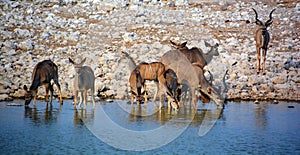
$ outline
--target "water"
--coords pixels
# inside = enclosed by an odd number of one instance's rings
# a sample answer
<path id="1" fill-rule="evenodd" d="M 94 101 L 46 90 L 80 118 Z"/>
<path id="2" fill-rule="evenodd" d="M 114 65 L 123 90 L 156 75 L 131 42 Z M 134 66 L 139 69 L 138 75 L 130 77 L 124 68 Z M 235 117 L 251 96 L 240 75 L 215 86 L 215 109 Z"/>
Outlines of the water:
<path id="1" fill-rule="evenodd" d="M 116 125 L 120 126 L 129 131 L 134 131 L 139 134 L 142 131 L 155 131 L 163 126 L 168 127 L 164 134 L 153 135 L 154 142 L 149 143 L 149 148 L 159 145 L 159 141 L 166 139 L 167 135 L 178 134 L 171 142 L 165 144 L 161 147 L 144 151 L 138 153 L 151 154 L 236 154 L 300 154 L 300 104 L 295 102 L 274 104 L 262 103 L 257 105 L 252 103 L 238 103 L 230 102 L 223 111 L 216 108 L 214 104 L 199 105 L 197 109 L 183 108 L 179 112 L 170 111 L 166 108 L 155 113 L 156 109 L 152 104 L 139 106 L 132 106 L 123 101 L 117 101 L 110 103 L 98 103 L 94 111 L 89 104 L 87 110 L 74 110 L 71 100 L 64 101 L 64 105 L 60 106 L 58 102 L 54 102 L 52 106 L 46 106 L 44 102 L 37 102 L 36 108 L 30 108 L 26 109 L 22 106 L 7 106 L 7 104 L 14 103 L 19 103 L 23 104 L 23 100 L 10 102 L 0 102 L 0 154 L 109 154 L 130 154 L 138 152 L 119 149 L 107 144 L 106 140 L 113 140 L 115 133 L 105 130 L 107 125 L 102 114 L 102 110 Z M 129 143 L 133 136 L 119 133 L 118 137 L 122 140 L 128 141 L 127 145 L 131 148 L 141 148 L 145 146 Z M 185 126 L 189 127 L 181 133 L 177 132 Z M 199 132 L 200 129 L 208 132 Z M 107 139 L 101 138 L 104 134 Z"/>

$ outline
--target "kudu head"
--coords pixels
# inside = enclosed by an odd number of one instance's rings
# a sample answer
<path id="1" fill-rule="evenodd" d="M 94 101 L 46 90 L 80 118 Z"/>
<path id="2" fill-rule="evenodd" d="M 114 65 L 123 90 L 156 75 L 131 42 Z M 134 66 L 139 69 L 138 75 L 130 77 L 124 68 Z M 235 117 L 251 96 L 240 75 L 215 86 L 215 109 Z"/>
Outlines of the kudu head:
<path id="1" fill-rule="evenodd" d="M 254 22 L 261 28 L 259 29 L 267 30 L 267 27 L 271 25 L 273 21 L 272 20 L 272 13 L 277 9 L 274 9 L 270 12 L 269 16 L 269 20 L 268 20 L 264 23 L 258 19 L 258 15 L 255 9 L 253 8 L 252 8 L 255 13 L 256 16 L 255 17 L 256 21 Z"/>
<path id="2" fill-rule="evenodd" d="M 80 70 L 81 69 L 83 65 L 86 60 L 86 58 L 83 59 L 80 63 L 76 63 L 70 58 L 69 57 L 69 61 L 72 65 L 73 63 L 73 65 L 75 69 L 76 74 L 79 74 Z"/>
<path id="3" fill-rule="evenodd" d="M 29 90 L 25 84 L 23 88 L 25 91 L 25 97 L 24 95 L 25 99 L 25 106 L 28 106 L 30 103 L 32 99 L 36 94 L 36 90 Z"/>
<path id="4" fill-rule="evenodd" d="M 184 43 L 179 42 L 175 42 L 171 40 L 170 39 L 171 46 L 172 44 L 175 49 L 187 49 L 187 45 L 186 47 L 187 44 L 187 41 L 183 42 Z"/>
<path id="5" fill-rule="evenodd" d="M 203 99 L 208 102 L 209 102 L 209 99 L 213 100 L 217 105 L 222 107 L 223 109 L 224 107 L 224 98 L 225 100 L 224 94 L 226 94 L 226 92 L 225 92 L 227 88 L 226 89 L 225 78 L 226 73 L 227 75 L 227 70 L 223 78 L 224 86 L 225 87 L 223 91 L 222 92 L 221 87 L 217 88 L 208 82 L 204 76 L 203 71 L 199 66 L 197 66 L 193 65 L 193 66 L 199 77 L 200 83 L 199 89 L 201 93 L 201 95 L 203 95 L 204 96 L 200 98 Z"/>
<path id="6" fill-rule="evenodd" d="M 219 54 L 218 50 L 219 44 L 217 43 L 214 45 L 209 44 L 208 42 L 204 41 L 206 47 L 210 47 L 211 48 L 209 52 L 213 55 L 211 56 L 219 56 Z"/>

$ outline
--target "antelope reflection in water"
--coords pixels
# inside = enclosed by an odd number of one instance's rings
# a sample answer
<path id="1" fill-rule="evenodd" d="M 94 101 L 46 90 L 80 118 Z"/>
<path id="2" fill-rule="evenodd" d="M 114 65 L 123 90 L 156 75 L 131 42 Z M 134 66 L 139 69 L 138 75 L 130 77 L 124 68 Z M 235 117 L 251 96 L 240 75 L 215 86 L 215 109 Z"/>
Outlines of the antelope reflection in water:
<path id="1" fill-rule="evenodd" d="M 41 123 L 47 123 L 48 121 L 52 121 L 58 118 L 58 116 L 62 108 L 62 106 L 61 104 L 59 108 L 54 108 L 53 110 L 53 106 L 50 104 L 51 105 L 47 105 L 44 111 L 41 109 L 39 110 L 35 105 L 33 108 L 29 107 L 26 107 L 25 110 L 24 114 L 24 118 L 28 118 L 33 122 L 38 124 Z"/>
<path id="2" fill-rule="evenodd" d="M 257 105 L 257 107 L 255 109 L 255 125 L 258 127 L 262 127 L 264 129 L 266 128 L 267 122 L 267 108 L 268 108 L 266 103 L 261 104 Z"/>
<path id="3" fill-rule="evenodd" d="M 144 118 L 148 119 L 157 120 L 161 125 L 165 125 L 167 123 L 182 124 L 187 124 L 187 123 L 197 127 L 201 125 L 210 125 L 211 122 L 220 119 L 225 119 L 222 115 L 224 109 L 219 108 L 211 109 L 197 109 L 192 106 L 184 106 L 178 111 L 172 110 L 172 109 L 165 106 L 165 107 L 160 108 L 156 108 L 156 112 L 149 114 L 149 111 L 147 111 L 147 106 L 139 105 L 135 106 L 131 106 L 131 110 L 129 120 L 130 122 L 134 122 L 138 120 L 140 119 L 138 118 Z"/>
<path id="4" fill-rule="evenodd" d="M 93 107 L 90 111 L 92 112 L 89 113 L 88 114 L 86 109 L 78 109 L 74 110 L 74 116 L 73 120 L 75 125 L 84 125 L 84 123 L 94 122 L 92 121 L 94 121 L 95 111 L 94 113 L 94 109 Z"/>

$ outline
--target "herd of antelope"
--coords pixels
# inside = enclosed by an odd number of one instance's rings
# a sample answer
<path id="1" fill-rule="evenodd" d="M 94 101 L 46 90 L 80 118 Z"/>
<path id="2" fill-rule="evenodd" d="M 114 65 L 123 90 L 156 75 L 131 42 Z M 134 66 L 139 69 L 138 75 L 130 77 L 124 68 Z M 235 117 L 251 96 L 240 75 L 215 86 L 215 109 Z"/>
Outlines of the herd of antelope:
<path id="1" fill-rule="evenodd" d="M 143 62 L 137 65 L 127 52 L 121 52 L 122 56 L 128 59 L 128 64 L 131 69 L 130 74 L 129 81 L 131 97 L 131 104 L 134 104 L 134 99 L 138 105 L 143 102 L 148 103 L 148 95 L 145 81 L 154 81 L 156 85 L 156 90 L 152 102 L 156 104 L 156 98 L 159 93 L 161 107 L 164 102 L 163 93 L 167 99 L 168 107 L 171 107 L 177 110 L 183 104 L 187 94 L 189 95 L 196 108 L 198 100 L 196 94 L 197 89 L 200 93 L 200 98 L 204 103 L 213 100 L 219 107 L 224 108 L 224 102 L 226 90 L 226 84 L 224 90 L 221 92 L 221 87 L 217 88 L 212 85 L 212 79 L 207 80 L 204 75 L 205 72 L 211 73 L 203 68 L 212 60 L 213 56 L 218 56 L 218 44 L 212 46 L 207 43 L 205 44 L 211 48 L 207 55 L 200 49 L 195 47 L 189 48 L 186 46 L 187 42 L 181 43 L 170 42 L 174 49 L 165 53 L 158 62 L 153 62 L 149 63 Z M 26 85 L 24 86 L 25 94 L 25 106 L 28 106 L 33 98 L 34 98 L 33 104 L 35 104 L 37 91 L 39 86 L 45 85 L 46 91 L 46 101 L 48 104 L 49 98 L 49 89 L 50 91 L 50 105 L 52 102 L 53 90 L 52 79 L 57 86 L 60 94 L 60 103 L 63 104 L 62 95 L 58 79 L 58 67 L 50 60 L 45 60 L 35 65 L 32 75 L 32 83 L 29 90 Z M 86 108 L 87 96 L 87 91 L 91 89 L 93 107 L 95 107 L 94 94 L 95 88 L 95 78 L 93 70 L 87 66 L 83 66 L 86 59 L 84 58 L 80 63 L 76 63 L 69 57 L 69 62 L 73 65 L 75 70 L 74 87 L 74 107 L 81 107 L 82 102 L 84 102 L 84 108 Z M 255 14 L 256 23 L 259 27 L 256 32 L 254 37 L 256 42 L 257 64 L 257 73 L 260 73 L 260 67 L 261 55 L 260 50 L 262 50 L 262 65 L 263 73 L 265 73 L 265 63 L 268 44 L 270 40 L 270 36 L 266 28 L 272 24 L 272 14 L 275 10 L 274 8 L 269 15 L 269 19 L 264 23 L 259 20 L 256 10 L 252 8 Z M 79 92 L 80 94 L 80 100 L 77 106 L 77 97 Z M 224 71 L 223 83 L 225 84 L 225 76 L 228 71 Z"/>

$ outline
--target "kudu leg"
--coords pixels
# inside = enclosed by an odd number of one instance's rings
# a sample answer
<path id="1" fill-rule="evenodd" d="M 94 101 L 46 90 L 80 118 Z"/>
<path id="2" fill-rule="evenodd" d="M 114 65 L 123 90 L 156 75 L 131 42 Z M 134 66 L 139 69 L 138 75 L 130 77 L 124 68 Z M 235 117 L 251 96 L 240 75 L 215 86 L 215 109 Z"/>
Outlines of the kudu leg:
<path id="1" fill-rule="evenodd" d="M 63 102 L 62 95 L 60 84 L 59 85 L 58 80 L 54 80 L 54 82 L 57 86 L 59 91 L 60 97 L 60 103 L 62 106 Z"/>
<path id="2" fill-rule="evenodd" d="M 191 89 L 191 94 L 192 100 L 194 104 L 194 108 L 197 108 L 197 104 L 198 100 L 196 95 L 195 94 L 195 89 Z"/>
<path id="3" fill-rule="evenodd" d="M 53 87 L 50 83 L 49 85 L 50 95 L 50 103 L 52 106 L 53 93 L 54 89 L 53 91 Z"/>
<path id="4" fill-rule="evenodd" d="M 131 95 L 131 105 L 133 105 L 135 96 L 132 92 Z"/>
<path id="5" fill-rule="evenodd" d="M 46 94 L 45 98 L 45 102 L 48 103 L 49 101 L 49 88 L 51 84 L 46 84 L 45 87 Z"/>
<path id="6" fill-rule="evenodd" d="M 91 93 L 92 97 L 93 108 L 95 108 L 95 102 L 94 93 L 94 89 L 91 89 Z"/>
<path id="7" fill-rule="evenodd" d="M 262 54 L 263 58 L 262 62 L 263 60 L 262 64 L 263 74 L 267 73 L 265 71 L 265 63 L 266 59 L 267 49 L 263 49 L 262 51 L 263 53 Z"/>
<path id="8" fill-rule="evenodd" d="M 37 92 L 34 96 L 33 105 L 34 106 L 36 106 L 36 100 Z"/>
<path id="9" fill-rule="evenodd" d="M 77 104 L 78 92 L 76 89 L 74 92 L 74 108 L 76 108 Z"/>
<path id="10" fill-rule="evenodd" d="M 258 47 L 256 47 L 257 59 L 257 75 L 260 71 L 260 59 L 261 61 L 260 54 L 260 48 Z"/>
<path id="11" fill-rule="evenodd" d="M 80 108 L 83 101 L 83 91 L 80 90 L 79 92 L 80 94 L 79 98 L 80 96 L 80 98 L 78 106 Z"/>
<path id="12" fill-rule="evenodd" d="M 145 103 L 148 103 L 148 98 L 146 88 L 146 84 L 144 84 L 143 89 L 144 93 L 144 97 Z"/>
<path id="13" fill-rule="evenodd" d="M 87 92 L 86 88 L 83 92 L 83 96 L 84 104 L 84 109 L 86 109 L 87 105 Z"/>

